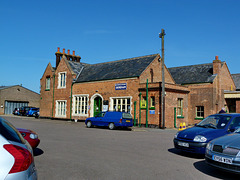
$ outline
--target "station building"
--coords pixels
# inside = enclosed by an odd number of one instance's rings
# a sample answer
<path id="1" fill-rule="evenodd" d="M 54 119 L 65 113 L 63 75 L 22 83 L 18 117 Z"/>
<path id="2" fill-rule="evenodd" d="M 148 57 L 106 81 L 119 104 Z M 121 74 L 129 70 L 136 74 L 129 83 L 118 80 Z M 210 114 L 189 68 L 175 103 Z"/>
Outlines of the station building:
<path id="1" fill-rule="evenodd" d="M 151 127 L 163 127 L 163 121 L 161 118 L 161 109 L 162 83 L 161 58 L 159 54 L 155 54 L 114 61 L 95 64 L 80 63 L 81 57 L 75 55 L 75 50 L 71 55 L 69 49 L 66 54 L 64 48 L 62 53 L 59 47 L 56 56 L 56 66 L 54 67 L 49 63 L 40 81 L 41 85 L 40 116 L 50 118 L 84 120 L 88 117 L 91 117 L 102 111 L 122 111 L 131 113 L 135 120 L 137 125 Z M 180 123 L 184 122 L 188 125 L 198 122 L 208 115 L 216 113 L 223 107 L 230 108 L 235 112 L 240 111 L 236 105 L 236 99 L 231 98 L 227 98 L 226 92 L 236 92 L 236 85 L 225 62 L 220 61 L 217 56 L 211 63 L 205 64 L 168 68 L 164 65 L 165 87 L 165 127 L 169 128 L 178 127 Z"/>

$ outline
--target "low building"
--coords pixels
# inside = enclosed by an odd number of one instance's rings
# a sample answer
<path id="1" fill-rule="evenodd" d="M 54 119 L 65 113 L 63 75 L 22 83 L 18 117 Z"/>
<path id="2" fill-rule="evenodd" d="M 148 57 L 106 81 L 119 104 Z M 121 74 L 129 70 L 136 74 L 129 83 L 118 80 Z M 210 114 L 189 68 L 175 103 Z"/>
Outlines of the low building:
<path id="1" fill-rule="evenodd" d="M 20 85 L 16 85 L 14 86 L 0 86 L 0 106 L 1 104 L 0 110 L 0 114 L 12 114 L 13 110 L 16 108 L 22 107 L 23 106 L 27 106 L 40 107 L 40 94 L 39 94 L 24 87 Z"/>
<path id="2" fill-rule="evenodd" d="M 212 63 L 171 68 L 164 67 L 165 85 L 165 103 L 161 103 L 162 89 L 162 83 L 161 60 L 160 55 L 156 54 L 103 63 L 95 64 L 89 64 L 80 62 L 80 56 L 76 56 L 74 51 L 71 56 L 69 49 L 67 55 L 64 48 L 61 54 L 59 47 L 56 56 L 56 68 L 49 63 L 41 79 L 41 91 L 40 116 L 44 117 L 68 119 L 75 119 L 84 120 L 88 117 L 92 117 L 101 111 L 123 111 L 131 113 L 136 120 L 136 124 L 151 127 L 163 127 L 163 123 L 166 127 L 178 127 L 181 122 L 188 124 L 194 124 L 208 115 L 216 113 L 223 107 L 228 105 L 224 96 L 225 91 L 236 90 L 235 84 L 231 75 L 225 62 L 221 62 L 216 55 Z M 161 105 L 165 105 L 165 117 L 164 122 L 161 118 Z"/>

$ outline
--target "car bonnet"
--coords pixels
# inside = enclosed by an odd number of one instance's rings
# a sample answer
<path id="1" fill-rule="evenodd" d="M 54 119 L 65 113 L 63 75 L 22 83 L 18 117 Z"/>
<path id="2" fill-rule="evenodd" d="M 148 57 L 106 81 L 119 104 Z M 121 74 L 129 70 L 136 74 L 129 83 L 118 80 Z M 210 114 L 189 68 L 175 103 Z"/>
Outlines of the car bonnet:
<path id="1" fill-rule="evenodd" d="M 236 133 L 232 133 L 234 134 L 230 134 L 216 139 L 212 141 L 213 143 L 218 145 L 222 145 L 226 147 L 230 147 L 238 149 L 240 149 L 240 134 Z"/>
<path id="2" fill-rule="evenodd" d="M 212 139 L 218 137 L 219 137 L 220 134 L 223 134 L 224 129 L 215 129 L 209 128 L 195 127 L 191 127 L 193 128 L 189 128 L 182 131 L 179 131 L 178 138 L 180 138 L 192 140 L 196 137 L 194 136 L 200 135 L 204 136 L 208 139 Z"/>

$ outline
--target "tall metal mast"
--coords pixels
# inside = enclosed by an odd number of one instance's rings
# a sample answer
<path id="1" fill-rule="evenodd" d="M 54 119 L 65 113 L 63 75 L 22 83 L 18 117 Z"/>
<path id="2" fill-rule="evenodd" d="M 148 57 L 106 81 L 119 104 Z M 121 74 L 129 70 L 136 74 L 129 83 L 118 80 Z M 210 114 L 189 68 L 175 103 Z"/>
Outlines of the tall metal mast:
<path id="1" fill-rule="evenodd" d="M 162 76 L 162 88 L 161 103 L 161 116 L 162 126 L 161 128 L 165 129 L 165 83 L 164 68 L 164 37 L 166 34 L 165 35 L 165 31 L 163 28 L 160 34 L 159 32 L 159 38 L 163 39 L 162 40 L 162 45 L 161 43 L 162 49 L 161 48 L 162 52 L 161 62 Z"/>

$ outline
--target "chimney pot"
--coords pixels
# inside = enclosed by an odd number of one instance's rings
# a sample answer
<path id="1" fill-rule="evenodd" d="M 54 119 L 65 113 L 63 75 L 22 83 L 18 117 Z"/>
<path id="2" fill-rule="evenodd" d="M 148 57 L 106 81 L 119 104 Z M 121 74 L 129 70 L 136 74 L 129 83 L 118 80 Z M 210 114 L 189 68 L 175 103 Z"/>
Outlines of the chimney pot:
<path id="1" fill-rule="evenodd" d="M 68 53 L 66 54 L 70 54 L 70 50 L 68 48 Z"/>
<path id="2" fill-rule="evenodd" d="M 60 47 L 58 47 L 57 50 L 57 52 L 60 52 Z"/>
<path id="3" fill-rule="evenodd" d="M 65 54 L 65 48 L 63 48 L 63 54 Z"/>
<path id="4" fill-rule="evenodd" d="M 217 55 L 216 57 L 215 55 L 215 60 L 219 60 Z"/>
<path id="5" fill-rule="evenodd" d="M 75 51 L 73 51 L 73 56 L 75 56 Z"/>

